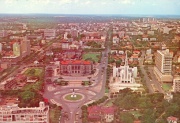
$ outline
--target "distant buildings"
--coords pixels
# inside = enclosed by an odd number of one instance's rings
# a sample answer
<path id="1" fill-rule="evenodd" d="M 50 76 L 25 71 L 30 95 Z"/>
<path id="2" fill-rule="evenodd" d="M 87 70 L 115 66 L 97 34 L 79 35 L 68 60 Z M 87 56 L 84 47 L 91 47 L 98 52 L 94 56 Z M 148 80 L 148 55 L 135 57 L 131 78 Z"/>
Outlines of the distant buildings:
<path id="1" fill-rule="evenodd" d="M 0 38 L 5 37 L 8 35 L 6 30 L 0 30 Z"/>
<path id="2" fill-rule="evenodd" d="M 166 50 L 158 50 L 156 55 L 155 58 L 155 63 L 154 72 L 158 80 L 161 81 L 166 82 L 164 81 L 168 82 L 171 82 L 173 78 L 172 75 L 172 57 L 173 59 L 172 53 L 171 55 L 168 49 Z"/>
<path id="3" fill-rule="evenodd" d="M 56 37 L 56 30 L 54 29 L 45 29 L 44 32 L 44 37 L 47 39 L 52 39 Z"/>
<path id="4" fill-rule="evenodd" d="M 47 106 L 45 106 L 44 102 L 40 102 L 39 105 L 39 107 L 30 107 L 22 108 L 18 107 L 18 104 L 5 105 L 1 106 L 0 107 L 0 122 L 5 123 L 49 123 L 49 107 Z"/>
<path id="5" fill-rule="evenodd" d="M 92 73 L 93 67 L 93 63 L 89 61 L 79 60 L 68 60 L 64 61 L 61 61 L 60 64 L 60 73 L 64 75 L 70 75 L 75 76 L 84 75 L 88 75 Z"/>

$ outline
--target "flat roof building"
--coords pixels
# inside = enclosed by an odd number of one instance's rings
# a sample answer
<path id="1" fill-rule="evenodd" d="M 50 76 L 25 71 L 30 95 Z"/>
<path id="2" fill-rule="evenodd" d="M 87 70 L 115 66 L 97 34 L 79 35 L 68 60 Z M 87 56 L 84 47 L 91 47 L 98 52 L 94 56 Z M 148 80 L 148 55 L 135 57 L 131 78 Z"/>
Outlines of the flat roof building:
<path id="1" fill-rule="evenodd" d="M 155 63 L 154 72 L 158 80 L 161 81 L 171 82 L 173 78 L 172 75 L 172 60 L 173 56 L 172 55 L 169 51 L 168 49 L 164 50 L 157 50 L 157 53 L 155 57 Z"/>
<path id="2" fill-rule="evenodd" d="M 93 63 L 89 61 L 79 60 L 67 60 L 65 61 L 61 61 L 60 64 L 60 73 L 64 75 L 72 75 L 76 76 L 81 75 L 88 75 L 92 73 L 93 65 Z"/>
<path id="3" fill-rule="evenodd" d="M 174 76 L 173 81 L 173 91 L 176 92 L 180 92 L 180 76 Z"/>
<path id="4" fill-rule="evenodd" d="M 39 105 L 39 107 L 30 107 L 22 108 L 18 107 L 18 104 L 4 105 L 0 106 L 0 122 L 3 123 L 49 123 L 49 106 L 46 106 L 44 102 L 40 102 Z"/>

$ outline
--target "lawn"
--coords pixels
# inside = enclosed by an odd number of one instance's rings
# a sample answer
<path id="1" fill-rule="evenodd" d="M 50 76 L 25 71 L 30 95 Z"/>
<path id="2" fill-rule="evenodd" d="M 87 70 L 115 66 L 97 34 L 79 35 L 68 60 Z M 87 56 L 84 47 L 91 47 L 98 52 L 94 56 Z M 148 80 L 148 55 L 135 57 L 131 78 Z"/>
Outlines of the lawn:
<path id="1" fill-rule="evenodd" d="M 108 107 L 113 106 L 114 99 L 110 99 L 112 100 L 109 100 L 105 103 L 106 104 L 104 105 Z"/>
<path id="2" fill-rule="evenodd" d="M 105 88 L 105 93 L 109 93 L 109 89 L 107 88 Z"/>
<path id="3" fill-rule="evenodd" d="M 61 115 L 59 108 L 50 108 L 50 119 L 51 123 L 58 123 L 60 115 Z"/>
<path id="4" fill-rule="evenodd" d="M 43 85 L 44 84 L 40 81 L 39 81 L 35 83 L 26 84 L 23 88 L 23 90 L 28 90 L 32 89 L 37 90 L 41 90 Z"/>
<path id="5" fill-rule="evenodd" d="M 43 70 L 44 69 L 38 68 L 30 68 L 26 70 L 24 74 L 28 76 L 37 76 L 38 77 L 42 76 Z"/>
<path id="6" fill-rule="evenodd" d="M 84 60 L 88 59 L 92 59 L 93 61 L 98 62 L 100 59 L 100 54 L 94 53 L 85 53 L 87 54 L 83 54 L 83 58 Z"/>
<path id="7" fill-rule="evenodd" d="M 163 82 L 162 87 L 164 91 L 168 91 L 172 89 L 172 84 L 170 83 L 164 83 Z"/>
<path id="8" fill-rule="evenodd" d="M 137 120 L 138 118 L 139 117 L 143 115 L 138 111 L 132 111 L 128 112 L 131 113 Z"/>
<path id="9" fill-rule="evenodd" d="M 39 81 L 38 81 L 34 83 L 30 83 L 24 86 L 23 89 L 24 90 L 28 90 L 32 88 L 32 89 L 37 90 L 41 90 L 43 85 L 42 77 L 43 75 L 43 69 L 39 68 L 30 68 L 28 69 L 23 73 L 27 76 L 32 76 L 39 77 Z"/>
<path id="10" fill-rule="evenodd" d="M 66 100 L 75 101 L 82 99 L 82 96 L 78 94 L 74 94 L 77 96 L 75 97 L 71 97 L 71 94 L 70 94 L 66 96 L 65 97 Z"/>

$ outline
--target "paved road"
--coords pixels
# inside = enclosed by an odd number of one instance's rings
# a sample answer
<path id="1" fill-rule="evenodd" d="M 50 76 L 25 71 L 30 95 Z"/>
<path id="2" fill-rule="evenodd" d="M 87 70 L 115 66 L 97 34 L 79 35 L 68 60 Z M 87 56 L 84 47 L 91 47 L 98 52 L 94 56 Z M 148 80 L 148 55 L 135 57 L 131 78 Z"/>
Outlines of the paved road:
<path id="1" fill-rule="evenodd" d="M 102 53 L 102 56 L 101 61 L 98 65 L 97 67 L 98 71 L 98 74 L 92 78 L 90 79 L 93 80 L 94 80 L 94 84 L 92 86 L 86 87 L 82 86 L 76 87 L 69 87 L 71 86 L 63 87 L 57 86 L 51 91 L 48 90 L 49 86 L 53 86 L 51 85 L 47 85 L 45 90 L 44 97 L 48 98 L 49 100 L 52 99 L 56 102 L 62 105 L 63 109 L 63 112 L 68 112 L 66 113 L 68 116 L 68 120 L 64 117 L 62 117 L 60 123 L 74 123 L 76 114 L 78 114 L 78 116 L 81 116 L 81 107 L 86 103 L 93 100 L 97 100 L 103 97 L 105 92 L 106 76 L 106 71 L 108 63 L 108 54 L 110 50 L 108 46 Z M 84 95 L 84 99 L 80 101 L 76 102 L 68 102 L 62 99 L 63 95 L 67 94 L 72 92 L 72 88 L 73 90 L 74 88 L 76 93 L 80 93 Z M 80 79 L 87 79 L 87 77 L 83 77 L 81 78 L 77 78 Z M 80 118 L 77 123 L 81 123 L 82 122 Z M 76 78 L 71 77 L 68 78 L 74 80 Z M 69 79 L 67 78 L 69 77 L 64 77 L 62 78 Z"/>
<path id="2" fill-rule="evenodd" d="M 139 65 L 141 70 L 144 75 L 144 76 L 146 83 L 147 86 L 149 90 L 149 93 L 155 93 L 154 88 L 153 90 L 152 85 L 154 85 L 160 93 L 164 93 L 163 89 L 161 87 L 160 81 L 159 83 L 157 79 L 156 78 L 156 77 L 153 72 L 153 67 L 149 67 L 148 69 L 151 75 L 152 80 L 149 78 L 144 68 L 145 64 L 144 66 L 143 64 L 145 53 L 146 52 L 142 51 L 142 55 L 141 56 Z"/>

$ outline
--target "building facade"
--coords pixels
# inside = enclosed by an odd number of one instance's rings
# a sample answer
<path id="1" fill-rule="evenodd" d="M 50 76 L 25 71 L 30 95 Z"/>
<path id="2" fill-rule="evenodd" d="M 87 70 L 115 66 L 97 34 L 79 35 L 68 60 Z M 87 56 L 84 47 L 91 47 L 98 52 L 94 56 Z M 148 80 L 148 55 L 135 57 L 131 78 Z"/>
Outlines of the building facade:
<path id="1" fill-rule="evenodd" d="M 21 45 L 20 43 L 21 49 L 21 53 L 22 57 L 24 57 L 30 54 L 30 40 L 27 40 L 27 38 L 23 38 L 25 39 L 21 40 Z"/>
<path id="2" fill-rule="evenodd" d="M 172 75 L 172 57 L 173 59 L 172 53 L 171 55 L 168 49 L 165 50 L 158 50 L 156 55 L 155 58 L 155 62 L 154 73 L 159 81 L 162 81 L 171 82 L 173 78 Z"/>
<path id="3" fill-rule="evenodd" d="M 0 37 L 4 37 L 8 36 L 8 34 L 6 30 L 0 30 Z"/>
<path id="4" fill-rule="evenodd" d="M 56 30 L 54 29 L 45 29 L 44 32 L 44 37 L 47 39 L 52 39 L 56 37 Z"/>
<path id="5" fill-rule="evenodd" d="M 135 83 L 135 79 L 133 78 L 137 77 L 137 67 L 131 68 L 130 68 L 128 64 L 127 54 L 126 52 L 125 65 L 123 66 L 118 67 L 114 66 L 113 69 L 113 77 L 118 80 L 119 83 Z"/>
<path id="6" fill-rule="evenodd" d="M 2 46 L 3 46 L 1 42 L 0 44 L 0 54 L 2 51 Z"/>
<path id="7" fill-rule="evenodd" d="M 80 60 L 68 60 L 66 61 L 61 61 L 60 64 L 60 74 L 67 75 L 73 75 L 71 76 L 76 75 L 74 76 L 78 75 L 76 76 L 81 75 L 87 75 L 91 74 L 93 69 L 93 65 L 92 62 L 88 61 Z"/>
<path id="8" fill-rule="evenodd" d="M 39 105 L 39 107 L 30 107 L 22 108 L 18 107 L 18 104 L 10 105 L 0 106 L 0 123 L 49 123 L 49 107 L 44 104 L 44 102 L 40 102 Z"/>
<path id="9" fill-rule="evenodd" d="M 113 82 L 110 86 L 111 90 L 111 93 L 118 92 L 119 92 L 119 90 L 127 88 L 129 88 L 133 90 L 138 90 L 138 88 L 142 85 L 137 83 L 136 83 L 135 79 L 137 76 L 137 67 L 130 68 L 128 64 L 127 52 L 126 51 L 125 65 L 123 66 L 118 67 L 114 66 L 113 69 Z"/>
<path id="10" fill-rule="evenodd" d="M 19 42 L 15 42 L 13 45 L 13 52 L 14 56 L 21 56 L 21 48 Z"/>
<path id="11" fill-rule="evenodd" d="M 180 76 L 174 76 L 173 81 L 173 91 L 176 92 L 180 92 Z"/>

